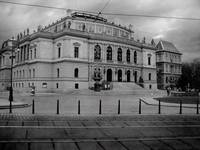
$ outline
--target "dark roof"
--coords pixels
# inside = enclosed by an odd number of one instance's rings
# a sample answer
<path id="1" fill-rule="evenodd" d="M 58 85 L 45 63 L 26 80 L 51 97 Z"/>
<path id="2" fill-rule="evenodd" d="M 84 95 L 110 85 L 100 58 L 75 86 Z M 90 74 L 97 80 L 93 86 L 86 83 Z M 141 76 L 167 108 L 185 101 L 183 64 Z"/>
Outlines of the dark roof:
<path id="1" fill-rule="evenodd" d="M 177 53 L 181 54 L 178 50 L 174 45 L 173 43 L 166 41 L 162 40 L 158 42 L 160 43 L 157 44 L 157 48 L 160 50 L 163 50 L 175 53 Z"/>

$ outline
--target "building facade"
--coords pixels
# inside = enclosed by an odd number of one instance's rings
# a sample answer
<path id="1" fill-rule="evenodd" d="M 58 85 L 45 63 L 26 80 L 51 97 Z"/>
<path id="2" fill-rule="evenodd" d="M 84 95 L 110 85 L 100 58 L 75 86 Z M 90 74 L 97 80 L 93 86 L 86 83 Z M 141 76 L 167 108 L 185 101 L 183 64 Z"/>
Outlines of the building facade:
<path id="1" fill-rule="evenodd" d="M 161 89 L 166 89 L 166 87 L 170 86 L 173 88 L 175 87 L 177 82 L 181 75 L 181 71 L 182 67 L 181 57 L 182 55 L 177 49 L 171 42 L 161 40 L 157 45 L 156 57 L 157 73 L 157 80 L 158 88 Z"/>
<path id="2" fill-rule="evenodd" d="M 110 22 L 103 18 L 95 15 L 75 12 L 68 16 L 59 20 L 56 22 L 44 27 L 39 26 L 37 31 L 36 31 L 30 35 L 28 28 L 23 34 L 21 32 L 17 37 L 18 48 L 15 48 L 15 58 L 13 68 L 13 86 L 14 90 L 26 91 L 30 90 L 30 86 L 34 86 L 38 92 L 52 92 L 65 91 L 77 89 L 87 89 L 94 86 L 94 78 L 96 71 L 100 72 L 101 80 L 113 83 L 113 84 L 121 82 L 137 85 L 141 77 L 144 82 L 144 88 L 151 89 L 157 89 L 156 58 L 156 47 L 151 44 L 147 44 L 144 39 L 142 43 L 133 39 L 133 31 L 129 28 L 123 27 Z M 1 49 L 1 61 L 6 56 L 5 52 Z M 5 63 L 2 63 L 0 73 L 2 73 L 5 67 Z M 1 83 L 5 83 L 5 77 L 1 75 Z M 6 84 L 1 84 L 1 89 L 5 89 Z M 3 74 L 8 74 L 4 72 Z"/>

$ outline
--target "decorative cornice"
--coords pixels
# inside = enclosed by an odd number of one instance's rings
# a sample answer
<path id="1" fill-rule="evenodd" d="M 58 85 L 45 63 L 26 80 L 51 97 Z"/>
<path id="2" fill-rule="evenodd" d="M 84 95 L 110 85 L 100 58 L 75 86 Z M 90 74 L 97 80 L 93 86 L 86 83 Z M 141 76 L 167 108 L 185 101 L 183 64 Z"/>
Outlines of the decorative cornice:
<path id="1" fill-rule="evenodd" d="M 61 32 L 54 33 L 46 32 L 37 32 L 24 38 L 24 39 L 19 42 L 20 44 L 26 41 L 31 41 L 35 39 L 42 38 L 44 38 L 54 40 L 61 37 L 66 36 L 71 36 L 75 37 L 84 38 L 90 40 L 97 40 L 111 42 L 115 43 L 119 43 L 128 45 L 137 47 L 138 48 L 145 48 L 153 50 L 156 50 L 156 48 L 152 46 L 146 44 L 142 44 L 132 40 L 120 38 L 119 37 L 115 37 L 102 34 L 99 35 L 99 34 L 90 33 L 77 30 L 71 29 L 66 29 Z"/>

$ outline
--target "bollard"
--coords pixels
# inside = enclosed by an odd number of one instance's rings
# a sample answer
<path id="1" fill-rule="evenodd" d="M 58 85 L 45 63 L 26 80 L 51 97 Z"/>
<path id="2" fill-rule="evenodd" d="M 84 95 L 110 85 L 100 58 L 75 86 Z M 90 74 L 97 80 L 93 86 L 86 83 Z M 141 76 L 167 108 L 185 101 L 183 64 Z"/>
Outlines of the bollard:
<path id="1" fill-rule="evenodd" d="M 102 114 L 101 105 L 101 99 L 99 102 L 99 114 Z"/>
<path id="2" fill-rule="evenodd" d="M 57 100 L 57 114 L 59 114 L 59 100 Z"/>
<path id="3" fill-rule="evenodd" d="M 120 114 L 120 100 L 118 100 L 118 114 Z"/>
<path id="4" fill-rule="evenodd" d="M 197 100 L 197 107 L 196 114 L 199 114 L 199 100 Z"/>
<path id="5" fill-rule="evenodd" d="M 32 101 L 32 114 L 35 114 L 35 107 L 34 98 Z"/>
<path id="6" fill-rule="evenodd" d="M 158 111 L 158 114 L 161 114 L 161 103 L 159 99 Z"/>
<path id="7" fill-rule="evenodd" d="M 9 111 L 9 113 L 12 113 L 12 101 L 10 99 Z"/>
<path id="8" fill-rule="evenodd" d="M 141 114 L 141 99 L 139 99 L 139 114 Z"/>
<path id="9" fill-rule="evenodd" d="M 78 113 L 80 116 L 80 100 L 78 100 Z"/>
<path id="10" fill-rule="evenodd" d="M 180 109 L 179 114 L 182 114 L 182 100 L 180 100 Z"/>

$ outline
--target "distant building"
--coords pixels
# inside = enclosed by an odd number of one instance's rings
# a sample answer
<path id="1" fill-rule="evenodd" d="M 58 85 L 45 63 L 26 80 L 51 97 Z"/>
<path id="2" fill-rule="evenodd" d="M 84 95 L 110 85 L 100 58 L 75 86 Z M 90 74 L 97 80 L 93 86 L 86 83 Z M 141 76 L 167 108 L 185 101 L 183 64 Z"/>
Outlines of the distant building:
<path id="1" fill-rule="evenodd" d="M 164 89 L 168 86 L 175 87 L 176 83 L 180 77 L 181 75 L 182 62 L 181 61 L 181 55 L 182 55 L 177 49 L 171 42 L 161 40 L 157 45 L 156 57 L 157 75 L 157 80 L 158 88 L 160 89 Z"/>
<path id="2" fill-rule="evenodd" d="M 13 67 L 13 90 L 26 91 L 34 86 L 38 92 L 51 92 L 64 91 L 76 89 L 87 89 L 94 86 L 94 75 L 95 77 L 97 71 L 101 77 L 101 82 L 104 81 L 114 84 L 125 83 L 138 86 L 139 81 L 143 81 L 144 88 L 151 89 L 157 89 L 156 74 L 156 49 L 155 45 L 146 43 L 145 39 L 141 42 L 133 40 L 133 31 L 129 28 L 109 22 L 104 18 L 95 15 L 75 12 L 70 15 L 43 28 L 39 26 L 37 31 L 29 35 L 29 29 L 27 32 L 21 33 L 17 36 L 18 48 L 14 52 L 16 56 Z M 0 52 L 1 64 L 0 71 L 1 75 L 0 86 L 1 89 L 5 89 L 8 84 L 4 84 L 9 74 L 9 60 L 3 46 Z M 7 65 L 7 73 L 4 71 Z"/>
<path id="3" fill-rule="evenodd" d="M 0 50 L 0 90 L 3 89 L 8 89 L 9 86 L 10 88 L 11 70 L 10 72 L 11 66 L 11 62 L 10 58 L 13 47 L 13 46 L 17 44 L 17 41 L 9 40 L 5 40 L 7 41 L 4 41 Z"/>

